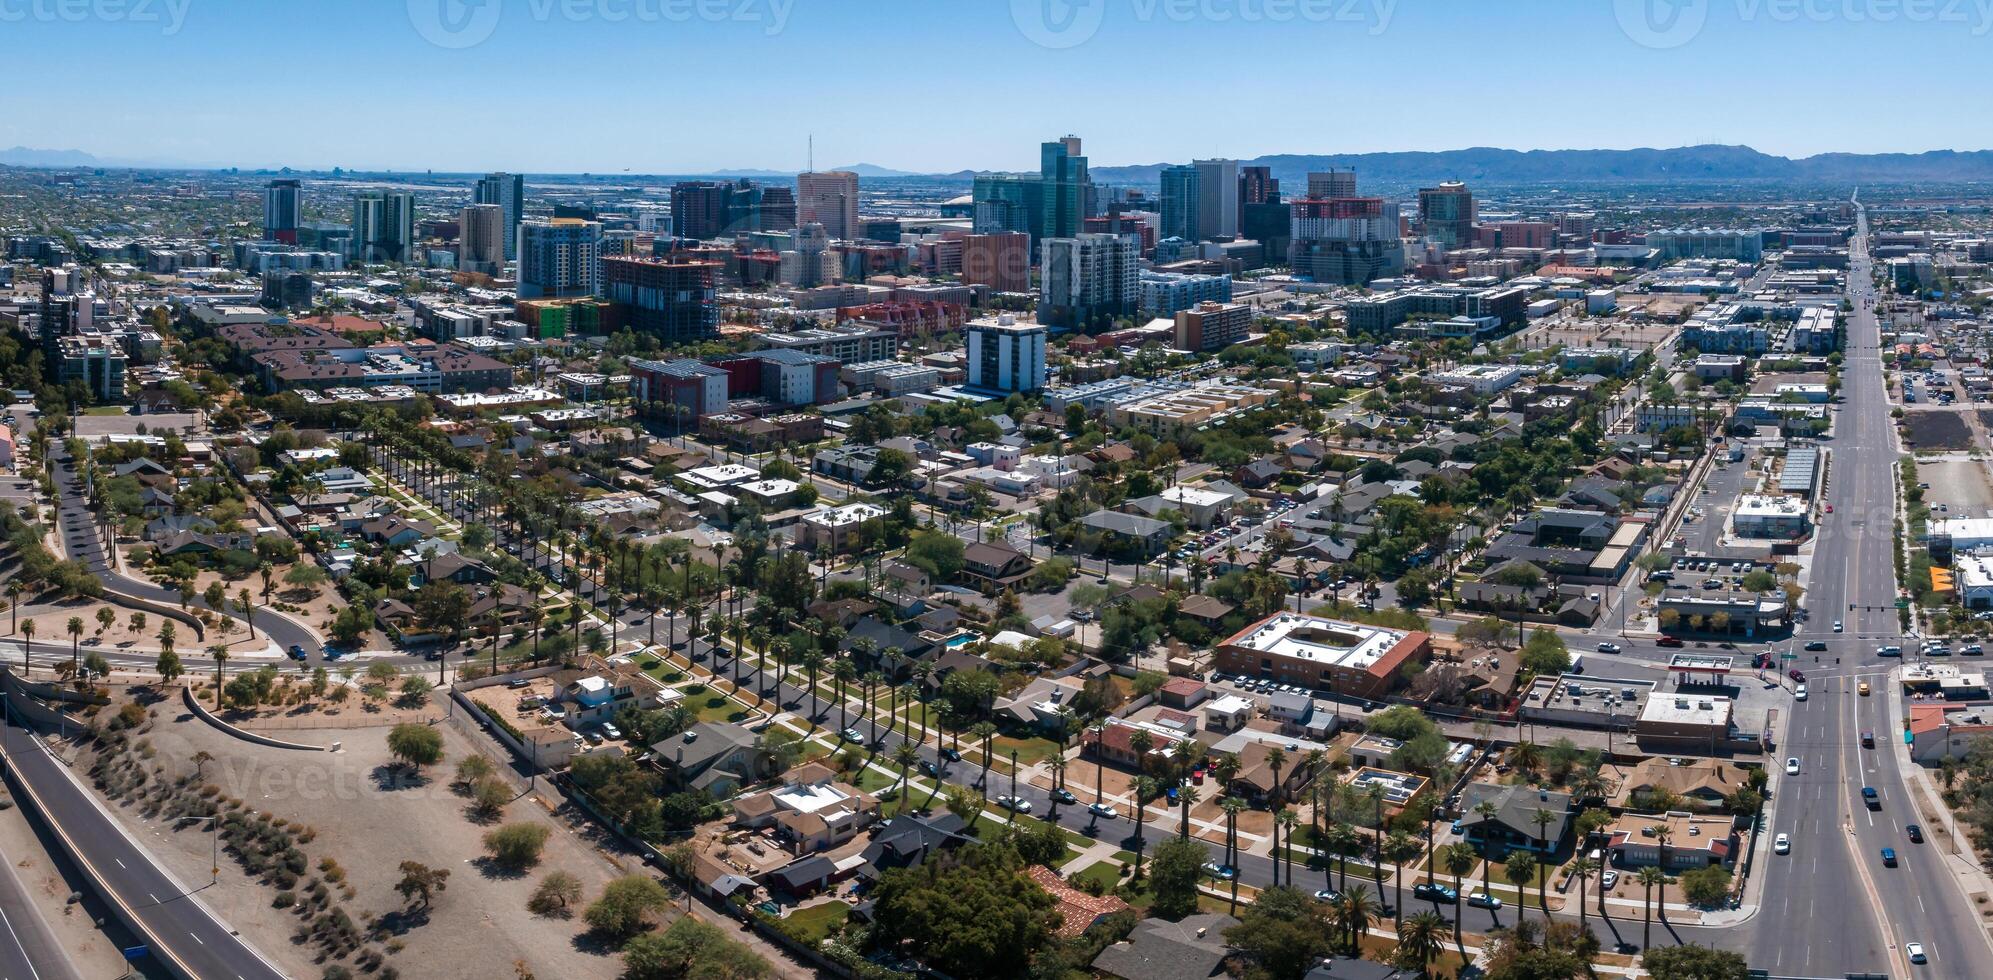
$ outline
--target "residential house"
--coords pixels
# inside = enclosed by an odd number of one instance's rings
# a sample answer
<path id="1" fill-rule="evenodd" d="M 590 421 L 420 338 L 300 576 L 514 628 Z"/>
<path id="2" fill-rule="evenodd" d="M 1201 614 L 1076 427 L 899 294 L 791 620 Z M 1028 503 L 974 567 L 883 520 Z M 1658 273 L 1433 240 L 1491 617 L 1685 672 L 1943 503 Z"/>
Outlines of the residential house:
<path id="1" fill-rule="evenodd" d="M 1026 869 L 1026 874 L 1055 900 L 1057 910 L 1061 913 L 1060 923 L 1053 933 L 1063 940 L 1070 940 L 1078 937 L 1095 924 L 1112 915 L 1130 910 L 1130 906 L 1122 899 L 1112 896 L 1096 896 L 1067 884 L 1057 873 L 1042 865 L 1034 865 Z"/>
<path id="2" fill-rule="evenodd" d="M 1672 872 L 1705 867 L 1731 865 L 1740 851 L 1735 821 L 1729 815 L 1699 816 L 1683 812 L 1672 812 L 1662 815 L 1625 814 L 1604 830 L 1608 858 L 1614 866 L 1622 868 L 1657 866 Z M 1664 857 L 1659 828 L 1664 826 L 1669 830 Z"/>
<path id="3" fill-rule="evenodd" d="M 919 866 L 931 855 L 944 853 L 978 841 L 966 831 L 966 822 L 951 812 L 932 816 L 908 814 L 897 817 L 881 829 L 862 852 L 865 862 L 859 873 L 863 877 L 874 880 L 887 870 Z"/>
<path id="4" fill-rule="evenodd" d="M 1148 556 L 1161 552 L 1176 533 L 1174 525 L 1167 522 L 1113 511 L 1101 510 L 1088 515 L 1080 521 L 1084 527 L 1100 533 L 1111 546 Z"/>
<path id="5" fill-rule="evenodd" d="M 733 804 L 735 824 L 749 828 L 777 827 L 779 839 L 795 854 L 804 855 L 830 849 L 853 839 L 879 819 L 879 804 L 874 797 L 838 780 L 835 772 L 820 763 L 810 763 L 790 771 L 779 788 L 738 797 Z"/>
<path id="6" fill-rule="evenodd" d="M 650 746 L 650 754 L 654 763 L 676 787 L 702 790 L 718 798 L 730 797 L 743 786 L 774 776 L 775 757 L 763 744 L 761 736 L 742 725 L 707 721 L 694 726 L 683 733 Z"/>
<path id="7" fill-rule="evenodd" d="M 1005 541 L 986 541 L 969 545 L 964 549 L 962 570 L 960 576 L 964 583 L 990 594 L 1012 589 L 1028 575 L 1033 566 L 1031 559 Z"/>
<path id="8" fill-rule="evenodd" d="M 1477 782 L 1467 785 L 1462 794 L 1460 808 L 1465 815 L 1459 820 L 1465 837 L 1486 854 L 1499 854 L 1516 849 L 1555 854 L 1571 827 L 1571 798 L 1569 794 L 1549 791 L 1525 785 L 1495 784 Z M 1477 810 L 1484 803 L 1492 804 L 1497 811 L 1484 817 Z M 1540 826 L 1535 822 L 1539 812 L 1550 814 L 1550 822 Z"/>
<path id="9" fill-rule="evenodd" d="M 1127 980 L 1211 980 L 1226 976 L 1225 962 L 1231 951 L 1223 937 L 1227 930 L 1239 924 L 1239 920 L 1224 914 L 1199 912 L 1175 922 L 1155 918 L 1141 920 L 1125 940 L 1108 946 L 1091 962 L 1091 968 L 1100 975 Z"/>

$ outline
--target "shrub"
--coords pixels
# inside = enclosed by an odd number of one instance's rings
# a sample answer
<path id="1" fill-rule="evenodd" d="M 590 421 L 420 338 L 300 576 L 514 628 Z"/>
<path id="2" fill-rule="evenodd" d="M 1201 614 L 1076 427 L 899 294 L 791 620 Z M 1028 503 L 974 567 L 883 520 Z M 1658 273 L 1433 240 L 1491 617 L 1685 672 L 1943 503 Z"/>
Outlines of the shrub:
<path id="1" fill-rule="evenodd" d="M 486 834 L 483 841 L 486 849 L 497 863 L 510 868 L 523 868 L 538 862 L 550 831 L 544 823 L 509 823 Z"/>

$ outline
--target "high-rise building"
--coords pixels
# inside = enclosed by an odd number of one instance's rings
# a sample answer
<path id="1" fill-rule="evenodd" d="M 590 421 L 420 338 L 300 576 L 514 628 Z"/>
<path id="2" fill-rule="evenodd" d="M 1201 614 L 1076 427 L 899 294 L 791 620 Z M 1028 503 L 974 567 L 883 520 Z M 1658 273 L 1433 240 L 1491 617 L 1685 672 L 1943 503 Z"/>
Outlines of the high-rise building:
<path id="1" fill-rule="evenodd" d="M 294 179 L 278 179 L 270 181 L 265 193 L 265 207 L 263 237 L 265 241 L 275 241 L 295 245 L 298 240 L 298 230 L 301 219 L 301 182 Z"/>
<path id="2" fill-rule="evenodd" d="M 758 230 L 766 232 L 794 230 L 799 224 L 799 206 L 792 189 L 782 186 L 771 186 L 762 189 L 758 219 Z"/>
<path id="3" fill-rule="evenodd" d="M 1041 236 L 1044 209 L 1043 180 L 1036 175 L 990 174 L 975 177 L 972 190 L 972 218 L 974 231 L 979 234 L 1014 232 L 1027 234 L 1035 244 Z"/>
<path id="4" fill-rule="evenodd" d="M 716 287 L 722 268 L 719 262 L 662 260 L 638 257 L 614 256 L 601 259 L 604 298 L 627 308 L 626 322 L 634 329 L 670 343 L 698 340 L 717 336 L 719 323 Z"/>
<path id="5" fill-rule="evenodd" d="M 1326 172 L 1314 172 L 1308 174 L 1308 197 L 1325 200 L 1357 197 L 1356 175 L 1354 171 L 1331 170 Z"/>
<path id="6" fill-rule="evenodd" d="M 493 172 L 480 179 L 475 186 L 473 204 L 499 205 L 503 210 L 504 257 L 507 261 L 518 257 L 518 225 L 524 218 L 523 175 Z"/>
<path id="7" fill-rule="evenodd" d="M 350 248 L 355 259 L 364 263 L 408 263 L 413 255 L 414 237 L 414 195 L 409 192 L 387 191 L 362 191 L 355 196 Z"/>
<path id="8" fill-rule="evenodd" d="M 1045 326 L 1033 323 L 1019 323 L 1007 313 L 993 318 L 973 321 L 964 326 L 968 361 L 966 382 L 969 387 L 999 392 L 1029 392 L 1043 389 L 1046 379 L 1046 344 L 1049 331 Z"/>
<path id="9" fill-rule="evenodd" d="M 1201 211 L 1203 200 L 1201 186 L 1203 169 L 1193 165 L 1177 165 L 1164 168 L 1161 173 L 1161 195 L 1160 202 L 1161 224 L 1160 235 L 1164 238 L 1178 238 L 1193 242 L 1200 239 Z"/>
<path id="10" fill-rule="evenodd" d="M 1049 324 L 1082 328 L 1107 325 L 1117 318 L 1135 313 L 1139 297 L 1138 280 L 1139 266 L 1136 242 L 1129 237 L 1104 234 L 1088 234 L 1067 238 L 1048 238 L 1042 243 L 1040 320 Z"/>
<path id="11" fill-rule="evenodd" d="M 1193 308 L 1177 312 L 1175 316 L 1174 340 L 1177 350 L 1196 352 L 1216 351 L 1246 340 L 1252 317 L 1250 308 L 1242 304 L 1210 302 L 1204 302 Z"/>
<path id="12" fill-rule="evenodd" d="M 1044 185 L 1043 193 L 1044 215 L 1040 238 L 1064 238 L 1079 235 L 1082 230 L 1082 219 L 1091 213 L 1089 200 L 1092 193 L 1087 157 L 1082 154 L 1082 142 L 1079 137 L 1068 135 L 1059 140 L 1045 143 L 1041 147 L 1041 179 Z"/>
<path id="13" fill-rule="evenodd" d="M 1028 235 L 1020 230 L 985 234 L 973 234 L 963 238 L 961 277 L 964 284 L 985 285 L 998 292 L 1027 292 L 1030 287 L 1030 240 Z"/>
<path id="14" fill-rule="evenodd" d="M 1213 159 L 1192 161 L 1200 175 L 1198 240 L 1209 240 L 1237 236 L 1239 228 L 1239 206 L 1237 189 L 1240 182 L 1237 160 Z"/>
<path id="15" fill-rule="evenodd" d="M 1280 181 L 1272 176 L 1271 168 L 1266 166 L 1244 166 L 1239 169 L 1239 202 L 1242 226 L 1246 208 L 1252 205 L 1278 203 L 1280 199 Z"/>
<path id="16" fill-rule="evenodd" d="M 602 290 L 602 226 L 597 222 L 557 218 L 548 220 L 522 222 L 519 227 L 518 284 L 518 299 L 568 298 L 598 295 Z"/>
<path id="17" fill-rule="evenodd" d="M 472 204 L 460 212 L 457 268 L 461 271 L 491 276 L 497 276 L 504 267 L 505 225 L 503 207 L 496 204 Z"/>
<path id="18" fill-rule="evenodd" d="M 674 184 L 670 193 L 673 234 L 679 238 L 703 241 L 720 237 L 728 231 L 728 202 L 731 195 L 731 185 L 725 182 L 703 181 L 687 181 Z"/>
<path id="19" fill-rule="evenodd" d="M 799 224 L 820 223 L 832 240 L 848 240 L 858 237 L 858 215 L 859 175 L 849 171 L 807 172 L 798 175 L 796 192 L 797 220 Z"/>
<path id="20" fill-rule="evenodd" d="M 1439 242 L 1449 249 L 1471 247 L 1474 241 L 1473 228 L 1475 209 L 1472 195 L 1465 183 L 1454 181 L 1419 190 L 1418 197 L 1421 232 L 1426 237 Z"/>
<path id="21" fill-rule="evenodd" d="M 1402 273 L 1405 263 L 1404 247 L 1399 234 L 1398 205 L 1378 198 L 1307 199 L 1291 202 L 1289 263 L 1296 275 L 1311 278 L 1318 282 L 1359 285 Z"/>

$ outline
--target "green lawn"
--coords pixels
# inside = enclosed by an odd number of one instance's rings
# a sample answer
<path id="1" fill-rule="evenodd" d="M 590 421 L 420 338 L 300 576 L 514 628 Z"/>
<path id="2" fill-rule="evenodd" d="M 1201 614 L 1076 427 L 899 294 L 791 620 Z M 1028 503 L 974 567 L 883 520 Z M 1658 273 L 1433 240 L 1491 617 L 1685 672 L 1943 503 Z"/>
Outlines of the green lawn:
<path id="1" fill-rule="evenodd" d="M 1068 881 L 1077 886 L 1089 881 L 1097 882 L 1106 892 L 1112 892 L 1122 881 L 1121 871 L 1123 866 L 1110 861 L 1099 861 L 1068 876 Z"/>
<path id="2" fill-rule="evenodd" d="M 812 948 L 843 926 L 852 908 L 844 902 L 831 902 L 796 911 L 785 919 L 789 933 Z"/>
<path id="3" fill-rule="evenodd" d="M 747 713 L 728 697 L 702 684 L 695 684 L 681 689 L 686 693 L 686 705 L 692 709 L 700 722 L 741 722 L 747 718 Z"/>
<path id="4" fill-rule="evenodd" d="M 1019 766 L 1028 766 L 1043 762 L 1059 752 L 1060 747 L 1055 741 L 1043 738 L 1018 739 L 1007 736 L 999 736 L 994 741 L 992 752 L 992 766 L 1003 763 L 1006 767 L 1012 751 L 1016 751 Z"/>

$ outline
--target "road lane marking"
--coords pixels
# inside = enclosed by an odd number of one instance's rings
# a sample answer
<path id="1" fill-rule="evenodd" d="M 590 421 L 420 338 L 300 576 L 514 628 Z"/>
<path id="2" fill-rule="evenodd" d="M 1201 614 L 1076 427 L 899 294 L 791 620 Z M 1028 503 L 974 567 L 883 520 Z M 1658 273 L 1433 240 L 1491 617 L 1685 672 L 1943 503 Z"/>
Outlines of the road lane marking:
<path id="1" fill-rule="evenodd" d="M 5 925 L 8 934 L 21 956 L 21 960 L 28 970 L 32 980 L 40 980 L 40 976 L 19 937 L 4 910 L 0 910 L 0 925 Z"/>

